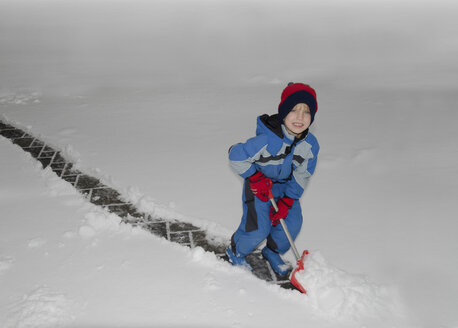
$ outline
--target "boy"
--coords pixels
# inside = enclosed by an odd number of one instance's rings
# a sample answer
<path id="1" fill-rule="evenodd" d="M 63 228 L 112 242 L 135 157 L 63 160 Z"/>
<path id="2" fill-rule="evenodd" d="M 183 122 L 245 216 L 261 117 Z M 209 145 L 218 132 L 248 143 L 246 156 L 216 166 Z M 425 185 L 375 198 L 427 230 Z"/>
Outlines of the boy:
<path id="1" fill-rule="evenodd" d="M 265 114 L 257 118 L 257 125 L 256 136 L 246 141 L 232 146 L 229 151 L 229 158 L 232 169 L 244 179 L 243 202 L 243 214 L 240 226 L 232 236 L 231 245 L 226 251 L 232 264 L 252 270 L 245 257 L 253 251 L 261 242 L 267 239 L 266 247 L 262 248 L 262 254 L 270 263 L 274 271 L 280 275 L 288 275 L 289 269 L 280 256 L 289 250 L 290 245 L 284 232 L 279 223 L 279 218 L 283 218 L 294 240 L 298 234 L 302 224 L 302 215 L 299 199 L 303 193 L 314 170 L 316 165 L 319 146 L 317 139 L 307 130 L 314 119 L 317 108 L 316 91 L 308 85 L 300 83 L 289 83 L 287 87 L 283 90 L 277 114 L 269 116 Z M 270 190 L 278 204 L 279 211 L 275 212 L 268 197 Z"/>

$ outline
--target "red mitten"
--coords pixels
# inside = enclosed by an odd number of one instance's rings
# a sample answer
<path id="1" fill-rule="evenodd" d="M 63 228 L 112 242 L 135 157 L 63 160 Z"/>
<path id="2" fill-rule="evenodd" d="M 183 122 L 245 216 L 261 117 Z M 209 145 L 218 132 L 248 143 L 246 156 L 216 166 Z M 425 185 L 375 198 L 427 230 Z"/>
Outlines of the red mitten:
<path id="1" fill-rule="evenodd" d="M 289 197 L 284 197 L 279 199 L 277 203 L 278 208 L 278 212 L 276 212 L 272 205 L 270 211 L 270 220 L 272 220 L 272 225 L 276 226 L 276 225 L 280 224 L 279 219 L 285 219 L 287 216 L 290 209 L 291 209 L 294 202 L 294 199 L 288 198 Z"/>
<path id="2" fill-rule="evenodd" d="M 258 171 L 253 175 L 248 178 L 248 179 L 250 183 L 250 187 L 252 191 L 260 200 L 265 202 L 269 200 L 269 190 L 270 192 L 272 186 L 272 182 L 269 178 L 265 177 L 263 173 Z"/>

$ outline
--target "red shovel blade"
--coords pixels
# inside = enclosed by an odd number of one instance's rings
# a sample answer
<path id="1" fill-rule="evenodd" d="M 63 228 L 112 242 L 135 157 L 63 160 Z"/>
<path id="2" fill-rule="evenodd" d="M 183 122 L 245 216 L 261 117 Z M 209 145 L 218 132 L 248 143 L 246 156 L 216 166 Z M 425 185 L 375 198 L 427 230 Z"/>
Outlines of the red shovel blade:
<path id="1" fill-rule="evenodd" d="M 290 276 L 290 281 L 297 289 L 303 293 L 306 293 L 306 290 L 298 280 L 297 281 L 296 275 L 299 271 L 300 272 L 304 270 L 304 261 L 306 257 L 309 253 L 308 250 L 305 250 L 302 255 L 300 259 L 297 262 L 297 266 L 293 271 Z"/>

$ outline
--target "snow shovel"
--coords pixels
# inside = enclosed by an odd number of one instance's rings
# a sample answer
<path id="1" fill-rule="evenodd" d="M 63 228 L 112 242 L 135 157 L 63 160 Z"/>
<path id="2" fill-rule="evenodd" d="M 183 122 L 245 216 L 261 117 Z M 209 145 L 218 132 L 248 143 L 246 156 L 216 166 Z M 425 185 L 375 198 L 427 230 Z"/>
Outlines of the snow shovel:
<path id="1" fill-rule="evenodd" d="M 303 293 L 307 293 L 305 289 L 296 278 L 297 273 L 304 270 L 304 263 L 305 257 L 309 254 L 308 250 L 304 250 L 304 251 L 301 257 L 295 245 L 291 235 L 284 221 L 284 219 L 280 218 L 280 223 L 285 233 L 290 244 L 294 254 L 297 262 L 297 266 L 292 272 L 289 278 L 290 282 L 300 291 Z M 271 191 L 269 191 L 269 198 L 276 212 L 278 212 L 278 207 Z"/>

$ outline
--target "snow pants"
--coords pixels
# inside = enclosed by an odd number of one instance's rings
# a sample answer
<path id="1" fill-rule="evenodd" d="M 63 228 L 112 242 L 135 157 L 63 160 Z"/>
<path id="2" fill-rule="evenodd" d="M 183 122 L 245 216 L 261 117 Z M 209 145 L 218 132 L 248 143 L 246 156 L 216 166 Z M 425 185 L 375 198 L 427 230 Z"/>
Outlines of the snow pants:
<path id="1" fill-rule="evenodd" d="M 243 194 L 243 214 L 240 226 L 233 235 L 231 241 L 231 246 L 234 253 L 238 256 L 245 256 L 249 254 L 262 242 L 267 238 L 267 246 L 272 250 L 282 255 L 289 250 L 290 245 L 281 224 L 273 226 L 269 216 L 271 205 L 270 201 L 264 202 L 254 195 L 250 188 L 249 183 L 245 179 Z M 293 239 L 297 237 L 302 225 L 302 213 L 299 201 L 295 200 L 292 207 L 289 211 L 287 216 L 284 220 Z M 284 195 L 285 184 L 279 183 L 273 183 L 272 192 L 276 201 Z"/>

